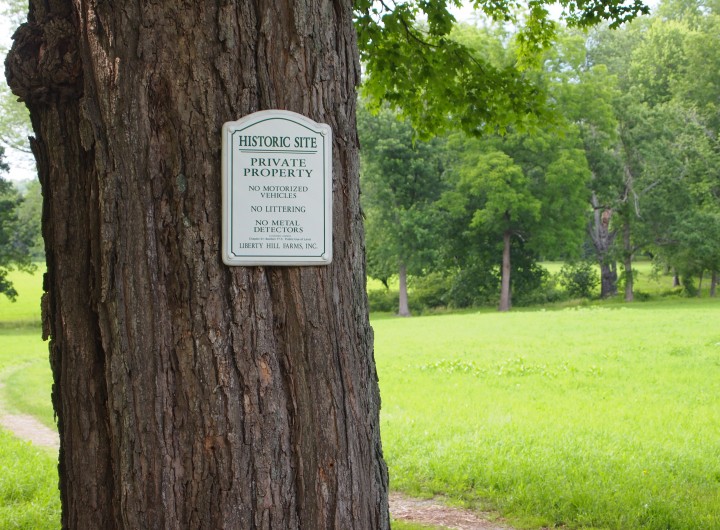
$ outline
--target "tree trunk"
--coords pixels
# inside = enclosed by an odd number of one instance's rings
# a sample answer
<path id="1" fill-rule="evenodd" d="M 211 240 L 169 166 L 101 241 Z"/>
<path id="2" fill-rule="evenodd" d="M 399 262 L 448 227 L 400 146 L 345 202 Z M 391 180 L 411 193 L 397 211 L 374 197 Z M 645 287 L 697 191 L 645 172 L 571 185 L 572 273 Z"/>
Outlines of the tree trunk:
<path id="1" fill-rule="evenodd" d="M 601 281 L 601 298 L 607 298 L 617 294 L 617 270 L 615 262 L 600 261 Z"/>
<path id="2" fill-rule="evenodd" d="M 601 298 L 607 298 L 617 294 L 617 273 L 615 265 L 615 261 L 611 256 L 612 248 L 616 235 L 615 231 L 610 230 L 610 221 L 613 213 L 611 209 L 605 208 L 601 206 L 594 191 L 591 196 L 591 203 L 593 207 L 593 220 L 590 226 L 589 231 L 601 272 Z"/>
<path id="3" fill-rule="evenodd" d="M 715 270 L 712 271 L 710 290 L 709 295 L 711 297 L 716 297 L 716 288 L 718 280 L 718 272 Z"/>
<path id="4" fill-rule="evenodd" d="M 501 294 L 500 298 L 499 311 L 504 312 L 509 311 L 511 307 L 511 260 L 510 256 L 511 238 L 511 230 L 506 230 L 503 235 L 503 252 L 501 278 Z"/>
<path id="5" fill-rule="evenodd" d="M 365 269 L 358 185 L 358 148 L 355 125 L 356 86 L 360 76 L 350 0 L 298 3 L 291 0 L 127 3 L 31 0 L 29 22 L 18 30 L 8 62 L 8 80 L 15 93 L 27 102 L 36 137 L 32 142 L 45 198 L 43 231 L 48 255 L 43 327 L 49 336 L 54 383 L 53 398 L 61 439 L 59 470 L 63 528 L 388 529 L 387 478 L 379 436 L 379 397 L 365 291 Z M 227 267 L 220 261 L 220 136 L 222 124 L 260 109 L 289 109 L 333 126 L 334 262 L 324 267 Z"/>
<path id="6" fill-rule="evenodd" d="M 673 280 L 672 287 L 675 288 L 680 287 L 681 285 L 680 277 L 677 271 L 678 270 L 673 270 Z"/>
<path id="7" fill-rule="evenodd" d="M 632 267 L 633 253 L 630 225 L 627 219 L 623 224 L 623 260 L 625 284 L 625 301 L 630 302 L 634 301 L 634 280 Z"/>
<path id="8" fill-rule="evenodd" d="M 697 293 L 697 297 L 701 297 L 703 281 L 704 277 L 704 270 L 699 271 L 699 283 Z"/>
<path id="9" fill-rule="evenodd" d="M 407 268 L 404 263 L 401 263 L 399 267 L 399 307 L 398 316 L 407 317 L 411 316 L 409 308 L 407 278 Z"/>

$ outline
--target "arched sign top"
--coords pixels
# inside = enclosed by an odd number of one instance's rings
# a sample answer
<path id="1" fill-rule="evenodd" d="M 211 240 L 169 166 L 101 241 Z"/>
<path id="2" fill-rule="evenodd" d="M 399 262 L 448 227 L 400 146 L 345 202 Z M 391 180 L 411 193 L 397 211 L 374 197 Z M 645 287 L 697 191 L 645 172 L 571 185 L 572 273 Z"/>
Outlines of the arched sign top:
<path id="1" fill-rule="evenodd" d="M 326 124 L 321 124 L 294 112 L 278 110 L 267 110 L 254 113 L 235 121 L 224 123 L 222 133 L 222 194 L 223 208 L 222 247 L 223 261 L 228 265 L 326 265 L 332 261 L 332 129 Z"/>

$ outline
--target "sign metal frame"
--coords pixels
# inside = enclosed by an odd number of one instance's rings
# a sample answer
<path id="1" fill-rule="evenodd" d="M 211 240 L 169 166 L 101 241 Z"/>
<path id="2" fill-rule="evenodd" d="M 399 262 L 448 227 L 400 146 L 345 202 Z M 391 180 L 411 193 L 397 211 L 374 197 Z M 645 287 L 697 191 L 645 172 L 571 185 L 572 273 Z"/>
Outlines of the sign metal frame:
<path id="1" fill-rule="evenodd" d="M 227 266 L 294 266 L 329 265 L 332 260 L 332 130 L 329 125 L 319 123 L 292 111 L 266 110 L 250 114 L 236 121 L 226 122 L 222 129 L 221 177 L 222 181 L 222 259 Z"/>

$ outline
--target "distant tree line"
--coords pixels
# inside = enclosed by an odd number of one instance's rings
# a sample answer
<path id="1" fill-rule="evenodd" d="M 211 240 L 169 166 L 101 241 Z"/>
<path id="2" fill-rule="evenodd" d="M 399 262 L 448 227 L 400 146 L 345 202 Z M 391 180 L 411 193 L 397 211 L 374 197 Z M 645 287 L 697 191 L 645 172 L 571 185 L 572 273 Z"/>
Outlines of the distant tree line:
<path id="1" fill-rule="evenodd" d="M 622 287 L 625 301 L 634 300 L 633 261 L 641 254 L 652 257 L 657 267 L 675 274 L 679 286 L 688 294 L 696 294 L 703 281 L 710 281 L 710 293 L 715 296 L 720 258 L 720 108 L 720 57 L 706 48 L 720 38 L 720 2 L 673 0 L 661 3 L 653 16 L 639 18 L 616 29 L 601 27 L 588 31 L 558 28 L 553 46 L 523 72 L 546 105 L 535 110 L 538 121 L 516 119 L 513 126 L 469 129 L 459 122 L 445 127 L 446 133 L 430 137 L 415 113 L 406 111 L 401 100 L 391 107 L 372 96 L 372 82 L 360 106 L 358 124 L 362 145 L 362 185 L 369 275 L 386 283 L 392 276 L 400 279 L 399 315 L 409 315 L 408 277 L 430 305 L 469 306 L 496 303 L 501 311 L 515 304 L 551 301 L 556 291 L 548 287 L 547 272 L 538 265 L 542 259 L 560 259 L 569 263 L 559 278 L 573 294 L 590 294 L 594 283 L 589 261 L 600 266 L 600 297 L 615 296 Z M 450 36 L 500 72 L 518 60 L 511 29 L 489 23 L 479 27 L 462 25 Z"/>
<path id="2" fill-rule="evenodd" d="M 39 182 L 26 183 L 22 191 L 11 181 L 7 180 L 0 173 L 0 292 L 13 301 L 18 294 L 8 276 L 9 272 L 16 269 L 32 272 L 35 267 L 34 263 L 44 258 L 43 244 L 40 231 L 41 209 L 41 196 Z M 0 172 L 6 172 L 8 168 L 4 155 L 4 150 L 0 145 Z"/>

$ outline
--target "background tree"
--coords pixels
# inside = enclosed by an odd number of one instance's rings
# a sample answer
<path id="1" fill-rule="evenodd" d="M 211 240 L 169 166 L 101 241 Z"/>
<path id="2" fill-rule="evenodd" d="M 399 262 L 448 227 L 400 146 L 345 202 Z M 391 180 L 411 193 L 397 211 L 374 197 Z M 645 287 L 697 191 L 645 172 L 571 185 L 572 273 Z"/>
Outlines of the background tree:
<path id="1" fill-rule="evenodd" d="M 568 129 L 563 137 L 555 131 L 531 135 L 509 134 L 503 138 L 491 137 L 481 140 L 467 139 L 453 144 L 458 154 L 451 174 L 455 174 L 452 189 L 446 193 L 443 201 L 452 220 L 449 225 L 451 232 L 445 238 L 462 236 L 467 238 L 453 257 L 467 263 L 478 259 L 472 241 L 491 240 L 493 249 L 501 240 L 499 266 L 501 279 L 499 310 L 508 311 L 512 304 L 512 273 L 521 270 L 531 273 L 542 255 L 562 256 L 567 257 L 577 255 L 582 243 L 585 225 L 586 196 L 589 173 L 583 153 L 577 146 L 578 138 Z M 513 267 L 513 253 L 518 264 L 523 263 L 522 269 Z"/>
<path id="2" fill-rule="evenodd" d="M 591 175 L 588 198 L 590 202 L 588 234 L 600 271 L 600 296 L 604 298 L 615 295 L 617 291 L 616 247 L 617 227 L 613 220 L 624 192 L 620 157 L 618 153 L 619 125 L 614 104 L 621 94 L 617 85 L 617 77 L 609 72 L 606 64 L 594 64 L 588 54 L 587 42 L 594 38 L 578 32 L 565 32 L 558 41 L 557 46 L 550 52 L 547 67 L 554 82 L 550 89 L 556 98 L 559 110 L 578 130 Z M 621 31 L 607 34 L 622 37 Z"/>
<path id="3" fill-rule="evenodd" d="M 489 132 L 504 132 L 510 126 L 523 129 L 538 125 L 551 116 L 547 109 L 545 93 L 524 70 L 537 62 L 556 34 L 557 25 L 550 19 L 548 7 L 558 3 L 563 9 L 563 19 L 572 27 L 588 27 L 607 19 L 613 28 L 649 10 L 640 0 L 627 4 L 620 0 L 591 0 L 587 2 L 539 0 L 530 4 L 527 10 L 521 10 L 515 2 L 490 2 L 475 0 L 469 3 L 484 14 L 492 23 L 511 24 L 517 29 L 512 36 L 516 61 L 501 64 L 452 36 L 454 19 L 448 11 L 448 5 L 460 5 L 460 0 L 412 1 L 395 4 L 391 10 L 387 4 L 366 0 L 355 2 L 358 39 L 366 74 L 365 86 L 367 95 L 374 102 L 386 101 L 409 119 L 415 129 L 426 134 L 459 128 L 473 136 Z M 426 17 L 428 23 L 418 24 L 419 17 Z"/>
<path id="4" fill-rule="evenodd" d="M 32 132 L 27 108 L 12 92 L 3 81 L 0 85 L 0 142 L 11 149 L 26 154 L 31 153 L 28 139 Z M 22 21 L 27 11 L 27 2 L 20 0 L 2 0 L 0 4 L 0 12 L 9 23 L 10 27 L 17 27 Z M 4 48 L 0 48 L 0 55 L 4 58 L 7 52 Z"/>
<path id="5" fill-rule="evenodd" d="M 26 153 L 30 152 L 28 141 L 28 137 L 32 135 L 27 108 L 10 92 L 9 87 L 3 83 L 0 86 L 0 141 L 7 147 Z"/>
<path id="6" fill-rule="evenodd" d="M 608 147 L 588 155 L 593 173 L 593 199 L 596 212 L 594 227 L 591 232 L 598 257 L 611 255 L 611 263 L 616 257 L 622 259 L 625 300 L 632 301 L 634 297 L 632 265 L 635 253 L 651 244 L 644 226 L 649 213 L 647 204 L 652 202 L 650 195 L 663 176 L 650 168 L 658 167 L 652 159 L 660 151 L 654 146 L 662 134 L 662 122 L 651 119 L 652 114 L 671 99 L 684 63 L 684 42 L 688 28 L 680 22 L 657 18 L 635 21 L 619 32 L 599 31 L 589 41 L 589 63 L 594 68 L 607 68 L 620 93 L 606 101 L 612 105 L 616 131 Z M 614 290 L 606 287 L 607 270 L 602 271 L 602 296 L 610 295 Z M 604 240 L 614 244 L 614 251 L 599 245 Z M 603 208 L 603 215 L 598 215 L 598 207 Z M 612 237 L 602 238 L 606 232 Z"/>
<path id="7" fill-rule="evenodd" d="M 687 102 L 689 119 L 684 122 L 689 126 L 694 128 L 695 133 L 690 137 L 695 139 L 690 142 L 693 146 L 704 145 L 701 149 L 703 155 L 693 159 L 706 166 L 695 173 L 701 178 L 696 178 L 693 186 L 695 202 L 703 210 L 699 217 L 707 219 L 707 224 L 702 226 L 702 230 L 712 232 L 712 227 L 717 221 L 717 213 L 720 208 L 720 145 L 717 140 L 720 136 L 720 114 L 718 110 L 717 94 L 720 89 L 720 67 L 716 54 L 707 53 L 707 43 L 716 41 L 720 34 L 720 5 L 716 2 L 690 2 L 685 11 L 689 13 L 681 15 L 683 20 L 687 20 L 693 31 L 688 34 L 684 42 L 684 56 L 686 60 L 683 66 L 683 76 L 679 79 L 675 89 L 676 100 Z M 711 272 L 711 294 L 715 296 L 718 273 L 718 263 L 713 257 L 706 266 Z M 717 244 L 718 238 L 703 239 L 703 246 Z M 707 257 L 716 256 L 716 250 L 705 248 L 704 253 Z M 690 151 L 697 153 L 697 148 Z M 689 161 L 691 156 L 683 159 Z"/>
<path id="8" fill-rule="evenodd" d="M 714 236 L 719 209 L 717 176 L 720 168 L 720 155 L 717 148 L 717 140 L 707 133 L 707 126 L 702 117 L 695 109 L 686 107 L 681 102 L 673 101 L 653 109 L 649 127 L 660 132 L 649 146 L 652 150 L 647 156 L 646 172 L 655 177 L 645 200 L 641 227 L 657 261 L 677 271 L 683 279 L 684 286 L 693 292 L 691 277 L 702 276 L 704 270 L 709 270 L 716 279 L 718 239 Z"/>
<path id="9" fill-rule="evenodd" d="M 41 227 L 42 221 L 42 196 L 40 183 L 36 180 L 24 181 L 24 189 L 22 192 L 22 201 L 17 210 L 18 223 L 24 232 L 31 258 L 35 262 L 44 260 L 44 243 L 42 237 Z"/>
<path id="10" fill-rule="evenodd" d="M 717 190 L 717 131 L 712 127 L 717 115 L 712 109 L 712 102 L 702 95 L 714 90 L 713 63 L 698 52 L 698 43 L 712 39 L 714 15 L 700 1 L 666 1 L 629 54 L 630 60 L 627 72 L 628 94 L 633 95 L 633 104 L 623 104 L 624 124 L 621 135 L 626 171 L 633 175 L 633 209 L 626 208 L 626 227 L 632 221 L 636 238 L 634 248 L 651 246 L 655 255 L 667 263 L 667 256 L 672 253 L 677 269 L 685 272 L 686 280 L 691 275 L 702 275 L 704 260 L 695 258 L 689 245 L 679 254 L 677 245 L 690 234 L 712 234 L 712 215 L 706 216 L 718 206 L 711 190 Z M 702 249 L 705 255 L 713 255 L 712 249 L 695 241 L 694 249 Z"/>
<path id="11" fill-rule="evenodd" d="M 387 283 L 389 276 L 397 274 L 399 281 L 399 316 L 409 316 L 408 293 L 408 274 L 420 274 L 432 270 L 436 259 L 437 238 L 439 233 L 436 203 L 443 191 L 442 140 L 416 141 L 413 130 L 407 121 L 399 121 L 394 113 L 388 109 L 382 109 L 374 116 L 361 107 L 358 118 L 358 128 L 362 147 L 361 162 L 362 204 L 366 219 L 368 274 Z"/>
<path id="12" fill-rule="evenodd" d="M 519 166 L 514 163 L 512 159 L 501 151 L 492 151 L 478 154 L 476 159 L 460 168 L 458 181 L 453 191 L 446 195 L 446 202 L 455 215 L 467 217 L 468 230 L 485 232 L 500 238 L 502 242 L 501 285 L 499 311 L 508 311 L 511 306 L 510 282 L 511 278 L 511 263 L 510 250 L 512 237 L 522 233 L 522 228 L 528 224 L 538 222 L 540 215 L 540 203 L 530 192 L 528 180 Z"/>
<path id="13" fill-rule="evenodd" d="M 33 226 L 23 222 L 20 213 L 23 203 L 23 199 L 12 183 L 6 180 L 0 174 L 0 293 L 14 301 L 18 293 L 14 288 L 12 283 L 7 276 L 10 271 L 16 268 L 30 272 L 34 270 L 31 249 L 34 242 Z M 0 172 L 8 171 L 8 167 L 4 160 L 4 151 L 0 146 Z"/>

